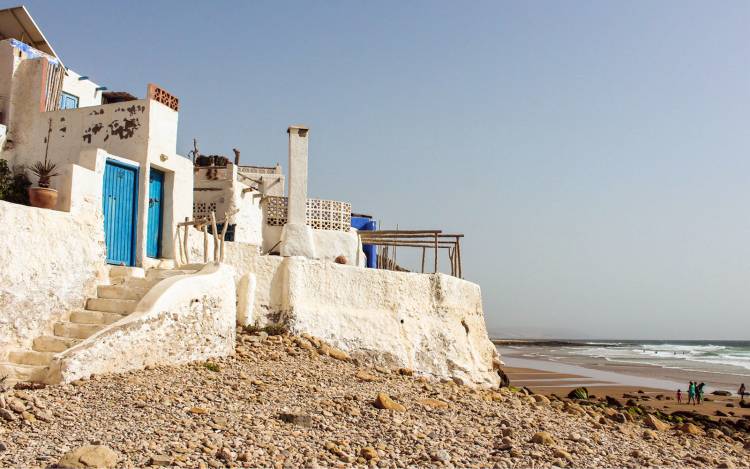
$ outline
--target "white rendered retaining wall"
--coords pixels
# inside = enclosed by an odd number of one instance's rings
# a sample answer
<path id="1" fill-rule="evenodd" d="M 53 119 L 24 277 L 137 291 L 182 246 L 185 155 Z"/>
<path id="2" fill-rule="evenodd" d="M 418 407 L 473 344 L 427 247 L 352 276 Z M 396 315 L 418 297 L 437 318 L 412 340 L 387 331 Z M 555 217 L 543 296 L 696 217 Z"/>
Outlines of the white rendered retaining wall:
<path id="1" fill-rule="evenodd" d="M 12 346 L 30 347 L 33 339 L 40 335 L 51 335 L 54 322 L 63 319 L 71 309 L 83 308 L 86 297 L 95 296 L 97 274 L 105 265 L 105 247 L 103 230 L 96 217 L 76 218 L 69 213 L 36 208 L 0 201 L 0 317 L 0 350 Z"/>

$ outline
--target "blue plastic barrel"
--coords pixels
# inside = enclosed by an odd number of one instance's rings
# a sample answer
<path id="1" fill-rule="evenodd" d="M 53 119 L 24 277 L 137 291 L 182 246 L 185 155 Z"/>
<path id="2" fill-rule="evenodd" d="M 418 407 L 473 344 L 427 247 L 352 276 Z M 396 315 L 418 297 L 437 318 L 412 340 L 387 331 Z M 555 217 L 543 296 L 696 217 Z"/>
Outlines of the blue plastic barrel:
<path id="1" fill-rule="evenodd" d="M 353 213 L 351 220 L 351 226 L 356 229 L 362 231 L 373 231 L 377 230 L 377 222 L 367 215 L 354 215 Z M 363 250 L 366 257 L 366 266 L 369 268 L 377 268 L 377 249 L 375 245 L 363 245 Z"/>

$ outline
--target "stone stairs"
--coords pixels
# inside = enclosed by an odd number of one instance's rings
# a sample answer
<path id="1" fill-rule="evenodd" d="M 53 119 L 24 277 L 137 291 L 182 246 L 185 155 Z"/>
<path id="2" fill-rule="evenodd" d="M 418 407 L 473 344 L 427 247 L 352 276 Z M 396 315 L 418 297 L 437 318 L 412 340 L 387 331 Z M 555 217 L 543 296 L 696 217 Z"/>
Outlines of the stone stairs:
<path id="1" fill-rule="evenodd" d="M 143 268 L 112 266 L 109 271 L 110 284 L 97 285 L 97 297 L 87 299 L 83 309 L 77 309 L 70 312 L 68 320 L 55 323 L 53 327 L 53 335 L 35 337 L 31 350 L 13 349 L 0 356 L 0 376 L 9 376 L 10 381 L 42 381 L 46 377 L 49 365 L 56 353 L 63 352 L 99 331 L 132 313 L 139 302 L 151 288 L 164 279 L 178 275 L 195 273 L 196 269 L 190 266 L 180 269 L 171 268 L 168 263 L 166 267 L 152 268 L 146 271 Z"/>

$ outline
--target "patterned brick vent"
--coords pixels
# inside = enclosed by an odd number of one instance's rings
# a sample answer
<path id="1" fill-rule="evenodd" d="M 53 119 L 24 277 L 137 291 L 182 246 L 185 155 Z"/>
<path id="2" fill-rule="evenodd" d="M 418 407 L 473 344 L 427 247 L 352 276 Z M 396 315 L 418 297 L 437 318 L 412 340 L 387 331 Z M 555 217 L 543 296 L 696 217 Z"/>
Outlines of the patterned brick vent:
<path id="1" fill-rule="evenodd" d="M 330 230 L 349 231 L 351 227 L 351 203 L 330 200 L 312 199 L 307 199 L 306 210 L 306 224 L 315 229 Z M 270 196 L 265 198 L 266 208 L 266 224 L 273 226 L 284 226 L 287 222 L 288 201 L 287 197 Z"/>
<path id="2" fill-rule="evenodd" d="M 206 218 L 210 217 L 210 212 L 216 212 L 217 206 L 216 202 L 193 202 L 193 217 L 196 219 L 202 218 Z M 219 214 L 216 214 L 217 217 L 220 217 Z"/>
<path id="3" fill-rule="evenodd" d="M 161 103 L 174 110 L 175 111 L 179 111 L 179 99 L 162 88 L 154 84 L 148 84 L 148 99 L 151 99 Z"/>

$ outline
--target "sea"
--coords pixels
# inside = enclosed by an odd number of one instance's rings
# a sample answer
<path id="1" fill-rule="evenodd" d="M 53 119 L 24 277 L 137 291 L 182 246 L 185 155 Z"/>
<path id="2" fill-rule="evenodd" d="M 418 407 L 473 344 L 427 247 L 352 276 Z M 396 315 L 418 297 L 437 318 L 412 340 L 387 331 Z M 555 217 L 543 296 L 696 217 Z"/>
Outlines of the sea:
<path id="1" fill-rule="evenodd" d="M 503 358 L 507 357 L 512 362 L 514 358 L 537 360 L 573 365 L 585 368 L 615 371 L 621 373 L 657 376 L 680 381 L 692 378 L 710 381 L 726 386 L 745 382 L 750 386 L 750 341 L 714 341 L 692 340 L 677 341 L 643 340 L 589 340 L 587 341 L 547 341 L 529 341 L 527 345 L 502 344 L 498 346 Z"/>

